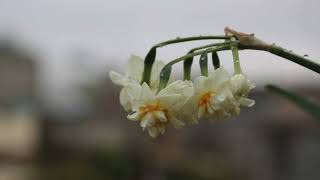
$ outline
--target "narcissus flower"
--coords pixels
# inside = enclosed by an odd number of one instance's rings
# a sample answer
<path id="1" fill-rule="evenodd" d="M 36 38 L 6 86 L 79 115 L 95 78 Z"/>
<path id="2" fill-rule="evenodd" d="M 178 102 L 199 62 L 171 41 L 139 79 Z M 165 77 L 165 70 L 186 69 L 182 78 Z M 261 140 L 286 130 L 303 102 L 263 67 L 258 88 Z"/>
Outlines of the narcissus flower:
<path id="1" fill-rule="evenodd" d="M 249 93 L 255 86 L 252 82 L 250 82 L 244 74 L 235 74 L 230 78 L 231 90 L 235 97 L 239 102 L 242 106 L 252 107 L 255 103 L 256 102 L 252 99 L 247 98 L 247 96 Z"/>
<path id="2" fill-rule="evenodd" d="M 126 71 L 125 75 L 123 75 L 119 73 L 114 71 L 110 71 L 109 74 L 110 78 L 112 82 L 123 87 L 120 93 L 120 103 L 126 111 L 131 111 L 132 107 L 130 98 L 132 98 L 132 97 L 128 95 L 128 88 L 134 88 L 134 86 L 139 86 L 141 79 L 142 79 L 143 67 L 144 66 L 143 59 L 137 56 L 133 55 L 131 55 L 131 56 L 126 67 Z M 161 61 L 155 61 L 153 66 L 152 71 L 150 82 L 150 87 L 152 91 L 156 92 L 159 84 L 159 76 L 160 72 L 164 65 L 165 64 Z M 172 82 L 172 79 L 169 81 Z"/>
<path id="3" fill-rule="evenodd" d="M 177 116 L 182 107 L 185 103 L 193 94 L 193 88 L 192 83 L 180 81 L 177 81 L 172 83 L 158 93 L 159 94 L 154 93 L 146 83 L 143 83 L 141 87 L 131 88 L 128 93 L 131 94 L 139 94 L 139 98 L 132 102 L 132 112 L 126 117 L 129 119 L 135 121 L 139 121 L 141 126 L 143 130 L 147 129 L 151 137 L 156 137 L 160 134 L 164 134 L 165 131 L 168 125 L 171 125 L 176 128 L 181 128 L 186 124 L 179 120 Z"/>
<path id="4" fill-rule="evenodd" d="M 221 67 L 211 72 L 208 77 L 202 76 L 196 78 L 194 83 L 195 91 L 195 101 L 197 109 L 197 118 L 206 117 L 210 119 L 218 119 L 228 117 L 234 114 L 239 114 L 239 109 L 238 104 L 235 99 L 232 93 L 229 80 L 231 76 Z"/>

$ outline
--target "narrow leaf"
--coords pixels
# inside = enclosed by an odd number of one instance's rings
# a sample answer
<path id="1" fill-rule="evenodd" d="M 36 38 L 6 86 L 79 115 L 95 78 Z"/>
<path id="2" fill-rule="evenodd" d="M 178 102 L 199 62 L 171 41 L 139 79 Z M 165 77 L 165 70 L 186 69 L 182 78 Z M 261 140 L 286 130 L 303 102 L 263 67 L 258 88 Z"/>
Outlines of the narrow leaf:
<path id="1" fill-rule="evenodd" d="M 295 93 L 286 91 L 286 90 L 280 88 L 272 85 L 267 85 L 266 88 L 267 90 L 280 96 L 285 98 L 294 103 L 303 110 L 311 115 L 317 119 L 320 120 L 320 104 L 314 101 L 307 97 L 299 95 Z"/>

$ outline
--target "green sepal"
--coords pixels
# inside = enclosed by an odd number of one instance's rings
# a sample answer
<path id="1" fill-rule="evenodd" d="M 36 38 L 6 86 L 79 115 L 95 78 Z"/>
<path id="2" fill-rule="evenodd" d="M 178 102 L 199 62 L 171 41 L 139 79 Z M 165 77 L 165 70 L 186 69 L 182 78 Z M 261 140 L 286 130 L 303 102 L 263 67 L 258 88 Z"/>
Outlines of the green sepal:
<path id="1" fill-rule="evenodd" d="M 220 66 L 220 60 L 218 55 L 217 52 L 213 52 L 212 55 L 212 63 L 214 67 L 214 69 L 218 69 Z"/>
<path id="2" fill-rule="evenodd" d="M 189 57 L 191 58 L 187 58 L 186 61 L 185 59 L 183 64 L 184 68 L 184 80 L 190 80 L 191 78 L 191 69 L 193 61 L 193 57 Z M 193 51 L 191 51 L 187 54 L 193 53 Z"/>
<path id="3" fill-rule="evenodd" d="M 159 84 L 158 91 L 159 92 L 164 88 L 166 87 L 170 78 L 172 67 L 172 65 L 168 64 L 165 66 L 164 66 L 160 73 L 160 80 Z"/>
<path id="4" fill-rule="evenodd" d="M 152 47 L 154 48 L 151 48 L 145 58 L 144 63 L 144 68 L 142 78 L 141 85 L 143 82 L 147 82 L 145 83 L 149 84 L 151 75 L 152 67 L 156 57 L 156 47 Z"/>
<path id="5" fill-rule="evenodd" d="M 201 71 L 201 75 L 204 76 L 208 76 L 208 62 L 207 51 L 206 51 L 202 53 L 200 57 L 199 63 Z"/>

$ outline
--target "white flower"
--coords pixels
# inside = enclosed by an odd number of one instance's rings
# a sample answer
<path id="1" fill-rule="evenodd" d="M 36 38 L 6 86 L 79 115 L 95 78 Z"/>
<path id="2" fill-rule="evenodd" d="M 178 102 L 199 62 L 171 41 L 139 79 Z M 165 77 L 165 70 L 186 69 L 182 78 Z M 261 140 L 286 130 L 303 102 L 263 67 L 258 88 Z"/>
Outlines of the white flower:
<path id="1" fill-rule="evenodd" d="M 132 107 L 130 100 L 131 96 L 128 95 L 128 89 L 130 85 L 131 87 L 129 88 L 134 88 L 131 86 L 139 86 L 140 82 L 141 82 L 144 64 L 144 63 L 143 59 L 137 56 L 133 55 L 131 55 L 128 62 L 125 75 L 123 75 L 117 72 L 111 70 L 109 73 L 110 79 L 111 79 L 113 83 L 123 86 L 123 87 L 120 93 L 120 103 L 126 111 L 131 111 Z M 153 65 L 150 81 L 150 88 L 155 92 L 157 91 L 159 83 L 159 75 L 164 65 L 165 64 L 161 61 L 155 61 Z M 171 78 L 169 82 L 172 82 L 172 78 Z"/>
<path id="2" fill-rule="evenodd" d="M 252 99 L 247 98 L 247 96 L 249 93 L 255 86 L 254 84 L 250 82 L 244 74 L 235 74 L 237 75 L 233 75 L 230 79 L 231 89 L 233 94 L 240 104 L 244 106 L 251 107 L 255 104 L 255 101 Z"/>
<path id="3" fill-rule="evenodd" d="M 228 117 L 234 114 L 238 114 L 240 110 L 239 106 L 234 97 L 230 88 L 230 84 L 229 82 L 230 76 L 222 67 L 210 73 L 208 77 L 202 76 L 196 78 L 194 83 L 195 91 L 195 100 L 193 100 L 193 106 L 196 106 L 196 110 L 197 118 L 207 117 L 210 119 L 218 119 Z"/>
<path id="4" fill-rule="evenodd" d="M 181 128 L 185 123 L 177 119 L 177 115 L 186 101 L 193 95 L 193 89 L 192 84 L 187 82 L 181 81 L 176 81 L 166 87 L 157 94 L 156 95 L 145 82 L 140 88 L 134 88 L 130 89 L 128 94 L 135 94 L 139 93 L 139 98 L 132 103 L 132 112 L 126 117 L 129 119 L 135 121 L 139 121 L 141 126 L 143 130 L 147 129 L 151 137 L 156 137 L 160 134 L 164 134 L 167 126 L 171 124 L 176 128 Z M 136 92 L 130 92 L 134 90 Z"/>

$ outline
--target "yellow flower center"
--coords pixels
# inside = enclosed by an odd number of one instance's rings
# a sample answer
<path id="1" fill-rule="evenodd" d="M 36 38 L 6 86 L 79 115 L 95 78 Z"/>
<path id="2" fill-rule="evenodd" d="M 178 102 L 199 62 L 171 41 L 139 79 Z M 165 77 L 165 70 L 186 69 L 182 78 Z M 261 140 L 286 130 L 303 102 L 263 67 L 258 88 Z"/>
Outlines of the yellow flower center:
<path id="1" fill-rule="evenodd" d="M 204 93 L 200 98 L 200 99 L 198 103 L 198 107 L 205 106 L 206 108 L 206 112 L 207 110 L 207 105 L 210 105 L 210 101 L 211 97 L 215 96 L 217 94 L 214 92 L 206 92 L 208 93 Z"/>
<path id="2" fill-rule="evenodd" d="M 165 115 L 166 118 L 169 119 L 169 115 L 168 110 L 162 107 L 157 103 L 158 104 L 147 104 L 143 106 L 139 107 L 139 113 L 142 118 L 141 119 L 149 113 L 152 113 L 153 116 L 156 121 L 154 125 L 155 126 L 157 127 L 168 123 L 168 121 L 166 122 L 161 122 L 158 118 L 156 114 L 157 111 L 162 111 Z"/>
<path id="3" fill-rule="evenodd" d="M 146 115 L 147 113 L 157 111 L 162 111 L 165 109 L 163 108 L 158 104 L 148 104 L 140 107 L 139 106 L 139 111 L 142 117 Z"/>
<path id="4" fill-rule="evenodd" d="M 200 98 L 198 102 L 198 107 L 205 106 L 203 105 L 207 106 L 205 105 L 210 104 L 210 101 L 211 97 L 215 95 L 215 93 L 213 92 L 208 92 L 204 94 L 200 97 Z"/>

